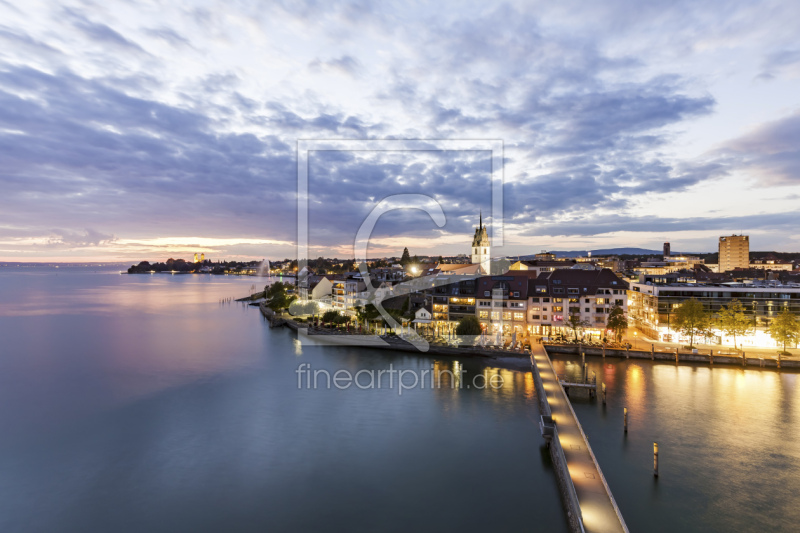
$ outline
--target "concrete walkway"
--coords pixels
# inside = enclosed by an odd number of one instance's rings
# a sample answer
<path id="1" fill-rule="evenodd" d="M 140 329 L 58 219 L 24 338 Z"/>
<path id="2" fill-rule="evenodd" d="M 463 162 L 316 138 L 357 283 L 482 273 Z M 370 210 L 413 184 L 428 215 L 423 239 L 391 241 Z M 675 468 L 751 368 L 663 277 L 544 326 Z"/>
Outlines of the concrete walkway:
<path id="1" fill-rule="evenodd" d="M 585 531 L 592 533 L 601 532 L 628 532 L 627 528 L 593 454 L 586 438 L 565 393 L 560 385 L 547 353 L 542 345 L 534 345 L 531 358 L 539 372 L 558 432 L 558 437 L 565 455 L 570 476 L 574 485 L 580 506 Z"/>

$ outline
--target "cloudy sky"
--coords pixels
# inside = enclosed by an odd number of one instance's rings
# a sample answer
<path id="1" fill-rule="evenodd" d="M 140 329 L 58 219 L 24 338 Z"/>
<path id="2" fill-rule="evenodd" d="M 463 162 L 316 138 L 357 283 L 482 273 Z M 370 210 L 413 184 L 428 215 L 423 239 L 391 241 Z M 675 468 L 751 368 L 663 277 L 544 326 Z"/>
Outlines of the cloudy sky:
<path id="1" fill-rule="evenodd" d="M 93 1 L 54 2 L 0 0 L 0 261 L 162 259 L 202 251 L 212 258 L 292 258 L 297 234 L 297 140 L 302 139 L 453 139 L 502 140 L 504 148 L 504 247 L 495 253 L 522 254 L 548 249 L 589 249 L 622 246 L 660 247 L 666 239 L 679 251 L 714 251 L 720 234 L 748 233 L 754 250 L 800 251 L 800 2 L 642 2 L 633 0 L 487 3 L 401 2 Z M 415 254 L 466 254 L 480 209 L 490 220 L 492 153 L 480 150 L 370 151 L 368 141 L 363 150 L 315 151 L 308 153 L 310 255 L 351 256 L 354 234 L 378 201 L 396 193 L 425 193 L 441 204 L 448 221 L 441 229 L 420 211 L 391 212 L 381 219 L 373 236 L 370 255 L 399 255 L 405 245 Z"/>

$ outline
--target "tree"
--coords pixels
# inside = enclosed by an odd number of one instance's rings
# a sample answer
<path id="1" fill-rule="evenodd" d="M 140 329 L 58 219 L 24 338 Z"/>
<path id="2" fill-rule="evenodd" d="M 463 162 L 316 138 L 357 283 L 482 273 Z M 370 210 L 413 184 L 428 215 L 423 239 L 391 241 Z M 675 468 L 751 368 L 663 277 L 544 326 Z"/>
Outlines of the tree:
<path id="1" fill-rule="evenodd" d="M 783 354 L 787 354 L 786 349 L 786 344 L 796 344 L 800 338 L 800 324 L 792 312 L 785 308 L 770 324 L 768 330 L 771 337 L 778 343 L 783 345 Z"/>
<path id="2" fill-rule="evenodd" d="M 690 335 L 690 348 L 693 347 L 694 336 L 699 335 L 709 329 L 710 323 L 710 318 L 708 314 L 704 309 L 702 303 L 694 298 L 683 301 L 675 311 L 673 322 L 677 330 L 681 331 L 685 335 Z"/>
<path id="3" fill-rule="evenodd" d="M 316 315 L 319 311 L 319 306 L 317 302 L 313 301 L 293 301 L 288 309 L 290 314 L 295 316 L 302 315 Z"/>
<path id="4" fill-rule="evenodd" d="M 584 328 L 588 326 L 587 322 L 581 320 L 580 316 L 576 314 L 570 314 L 565 322 L 565 326 L 573 332 L 576 343 L 578 340 L 578 332 Z"/>
<path id="5" fill-rule="evenodd" d="M 288 295 L 286 291 L 289 286 L 290 285 L 277 282 L 265 287 L 265 292 L 267 307 L 276 312 L 281 311 L 289 307 L 296 298 L 296 295 Z"/>
<path id="6" fill-rule="evenodd" d="M 405 247 L 402 256 L 400 260 L 400 264 L 405 266 L 407 264 L 411 262 L 411 260 L 409 252 L 407 247 Z"/>
<path id="7" fill-rule="evenodd" d="M 456 328 L 455 333 L 458 335 L 480 335 L 482 330 L 477 317 L 470 315 L 460 319 Z"/>
<path id="8" fill-rule="evenodd" d="M 339 311 L 335 310 L 329 310 L 322 315 L 321 319 L 323 323 L 338 323 L 340 315 Z"/>
<path id="9" fill-rule="evenodd" d="M 753 326 L 750 320 L 744 312 L 744 308 L 738 299 L 734 299 L 725 307 L 720 310 L 718 323 L 720 328 L 728 335 L 733 337 L 734 341 L 734 348 L 738 348 L 736 340 L 737 335 L 743 336 L 752 330 Z"/>
<path id="10" fill-rule="evenodd" d="M 620 342 L 628 327 L 628 322 L 623 309 L 619 306 L 615 306 L 610 310 L 607 320 L 607 329 L 613 330 L 615 341 Z"/>

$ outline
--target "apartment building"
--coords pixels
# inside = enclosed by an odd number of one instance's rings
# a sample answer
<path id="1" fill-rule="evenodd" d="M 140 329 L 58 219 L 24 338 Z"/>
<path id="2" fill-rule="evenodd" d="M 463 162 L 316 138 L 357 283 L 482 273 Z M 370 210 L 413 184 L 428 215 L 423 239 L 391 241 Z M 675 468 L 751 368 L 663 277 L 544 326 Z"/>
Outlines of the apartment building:
<path id="1" fill-rule="evenodd" d="M 584 329 L 585 333 L 601 337 L 604 333 L 608 315 L 615 306 L 621 307 L 626 314 L 628 307 L 628 284 L 609 269 L 590 270 L 578 269 L 566 269 L 542 274 L 529 284 L 527 303 L 527 316 L 528 332 L 532 335 L 541 335 L 548 336 L 559 333 L 568 334 L 566 323 L 571 315 L 580 317 L 581 321 L 587 325 Z"/>
<path id="2" fill-rule="evenodd" d="M 723 236 L 719 238 L 719 255 L 718 272 L 725 272 L 738 268 L 747 269 L 750 263 L 749 258 L 749 237 L 744 235 L 732 235 L 730 236 Z"/>

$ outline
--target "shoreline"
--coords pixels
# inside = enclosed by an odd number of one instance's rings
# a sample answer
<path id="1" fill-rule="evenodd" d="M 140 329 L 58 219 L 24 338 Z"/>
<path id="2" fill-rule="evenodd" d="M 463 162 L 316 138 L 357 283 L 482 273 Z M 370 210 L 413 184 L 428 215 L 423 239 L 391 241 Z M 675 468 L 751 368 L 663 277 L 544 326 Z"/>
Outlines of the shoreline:
<path id="1" fill-rule="evenodd" d="M 270 323 L 270 327 L 286 326 L 297 334 L 319 341 L 321 345 L 347 346 L 391 350 L 416 354 L 422 356 L 467 357 L 485 365 L 524 372 L 531 372 L 530 354 L 496 349 L 483 349 L 430 345 L 428 350 L 424 352 L 399 337 L 382 337 L 375 335 L 340 335 L 333 333 L 311 335 L 307 333 L 308 328 L 288 318 L 275 316 L 273 312 L 263 305 L 259 305 L 260 312 Z M 606 349 L 604 354 L 601 348 L 566 345 L 545 344 L 544 347 L 549 356 L 585 354 L 587 356 L 628 360 L 632 359 L 665 362 L 695 367 L 721 365 L 725 367 L 739 367 L 745 369 L 765 369 L 796 372 L 800 369 L 800 360 L 783 359 L 778 366 L 777 359 L 758 357 L 747 357 L 683 353 L 655 352 L 649 351 Z"/>

